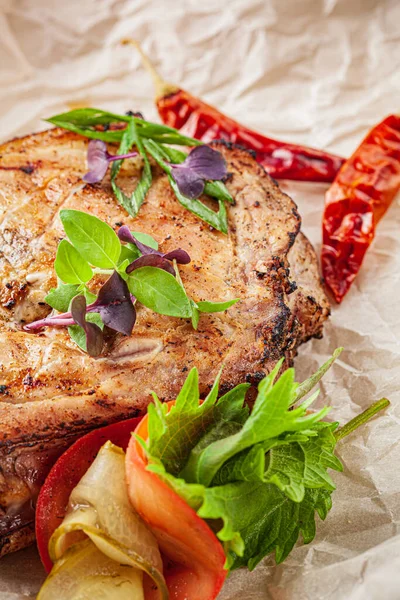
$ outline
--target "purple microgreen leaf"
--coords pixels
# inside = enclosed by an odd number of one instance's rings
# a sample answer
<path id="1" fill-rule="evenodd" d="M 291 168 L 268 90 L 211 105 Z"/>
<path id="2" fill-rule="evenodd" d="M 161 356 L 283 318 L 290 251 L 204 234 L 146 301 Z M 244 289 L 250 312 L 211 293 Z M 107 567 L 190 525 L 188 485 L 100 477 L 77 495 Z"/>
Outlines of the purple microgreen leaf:
<path id="1" fill-rule="evenodd" d="M 107 151 L 107 146 L 105 142 L 100 140 L 90 140 L 88 145 L 87 160 L 89 171 L 84 175 L 83 180 L 86 182 L 91 184 L 99 182 L 103 179 L 107 171 L 110 157 Z"/>
<path id="2" fill-rule="evenodd" d="M 201 145 L 192 149 L 185 160 L 180 166 L 187 167 L 205 180 L 220 180 L 227 176 L 227 171 L 226 162 L 221 153 L 206 145 Z"/>
<path id="3" fill-rule="evenodd" d="M 175 259 L 180 264 L 186 264 L 190 263 L 191 259 L 188 253 L 184 250 L 180 248 L 167 253 L 163 253 L 139 241 L 131 232 L 127 226 L 121 226 L 118 232 L 118 236 L 121 241 L 127 243 L 134 244 L 143 256 L 150 255 L 155 255 L 171 261 Z M 147 265 L 144 264 L 140 266 L 154 266 L 149 264 Z M 127 271 L 128 273 L 132 271 Z"/>
<path id="4" fill-rule="evenodd" d="M 178 166 L 172 166 L 171 174 L 177 185 L 181 194 L 191 199 L 196 199 L 204 192 L 205 182 L 204 178 L 188 167 L 181 165 Z"/>
<path id="5" fill-rule="evenodd" d="M 138 240 L 144 244 L 158 251 L 158 243 L 151 235 L 141 232 L 131 231 L 133 232 L 131 232 L 135 239 Z"/>
<path id="6" fill-rule="evenodd" d="M 110 162 L 115 161 L 127 159 L 138 156 L 138 152 L 136 151 L 128 153 L 125 154 L 109 155 L 108 159 Z"/>
<path id="7" fill-rule="evenodd" d="M 104 324 L 110 328 L 125 335 L 131 335 L 136 319 L 136 311 L 127 285 L 118 273 L 114 272 L 113 274 L 100 289 L 97 299 L 88 309 L 91 312 L 98 312 L 100 315 Z"/>
<path id="8" fill-rule="evenodd" d="M 31 332 L 35 332 L 42 329 L 46 327 L 66 327 L 76 324 L 72 317 L 70 313 L 67 313 L 63 315 L 58 315 L 51 317 L 47 317 L 43 319 L 38 320 L 23 326 L 24 331 Z"/>
<path id="9" fill-rule="evenodd" d="M 123 301 L 116 301 L 105 306 L 100 306 L 96 307 L 96 312 L 99 312 L 100 315 L 104 324 L 115 331 L 123 334 L 127 336 L 131 335 L 136 321 L 136 310 L 131 300 L 131 299 Z"/>
<path id="10" fill-rule="evenodd" d="M 130 243 L 136 246 L 139 251 L 140 251 L 142 255 L 145 255 L 157 253 L 161 255 L 160 253 L 149 246 L 140 242 L 137 238 L 133 236 L 131 232 L 127 226 L 122 226 L 118 231 L 118 236 L 121 241 L 126 243 Z"/>
<path id="11" fill-rule="evenodd" d="M 182 265 L 188 264 L 192 261 L 188 253 L 184 250 L 180 248 L 179 248 L 175 250 L 173 250 L 163 255 L 164 258 L 171 261 L 175 260 L 179 264 L 184 264 Z"/>
<path id="12" fill-rule="evenodd" d="M 109 304 L 115 301 L 124 301 L 129 299 L 129 291 L 127 286 L 125 282 L 118 273 L 114 271 L 114 272 L 109 278 L 102 286 L 99 291 L 97 298 L 92 306 L 100 306 Z"/>
<path id="13" fill-rule="evenodd" d="M 82 179 L 87 183 L 93 184 L 102 181 L 107 171 L 110 162 L 120 160 L 137 156 L 137 151 L 121 155 L 110 155 L 107 150 L 107 146 L 105 142 L 97 139 L 89 140 L 87 155 L 87 162 L 89 170 Z"/>
<path id="14" fill-rule="evenodd" d="M 206 145 L 201 145 L 192 149 L 184 161 L 177 165 L 171 165 L 171 173 L 181 193 L 185 196 L 191 199 L 196 199 L 202 194 L 207 180 L 222 180 L 227 174 L 226 162 L 221 153 Z"/>
<path id="15" fill-rule="evenodd" d="M 151 247 L 141 242 L 135 237 L 133 235 L 127 226 L 122 226 L 118 231 L 118 236 L 121 242 L 129 243 L 135 245 L 142 254 L 151 254 L 155 252 L 154 248 Z"/>
<path id="16" fill-rule="evenodd" d="M 78 325 L 84 330 L 86 338 L 86 346 L 87 352 L 90 356 L 95 357 L 99 356 L 101 354 L 103 347 L 103 334 L 100 328 L 96 324 L 86 321 L 86 310 L 87 306 L 85 297 L 83 295 L 75 296 L 71 302 L 70 308 L 73 320 Z"/>
<path id="17" fill-rule="evenodd" d="M 141 253 L 143 255 L 158 253 L 159 252 L 154 250 L 154 249 L 138 240 L 137 238 L 132 235 L 133 242 L 132 242 L 138 249 Z"/>
<path id="18" fill-rule="evenodd" d="M 156 267 L 165 271 L 166 271 L 175 277 L 175 271 L 173 266 L 170 261 L 165 258 L 160 254 L 155 252 L 151 254 L 144 255 L 135 260 L 127 267 L 126 272 L 128 274 L 139 268 L 144 267 Z"/>
<path id="19" fill-rule="evenodd" d="M 133 236 L 130 231 L 129 227 L 125 225 L 124 225 L 119 228 L 119 229 L 117 233 L 118 237 L 119 237 L 120 241 L 127 243 L 135 244 L 135 240 Z"/>

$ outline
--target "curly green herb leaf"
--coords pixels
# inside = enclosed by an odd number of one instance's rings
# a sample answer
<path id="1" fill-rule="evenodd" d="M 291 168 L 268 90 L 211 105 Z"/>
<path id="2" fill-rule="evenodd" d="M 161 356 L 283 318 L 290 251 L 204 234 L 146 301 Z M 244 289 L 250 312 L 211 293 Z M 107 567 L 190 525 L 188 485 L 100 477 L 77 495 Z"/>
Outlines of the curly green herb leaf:
<path id="1" fill-rule="evenodd" d="M 196 303 L 198 310 L 203 313 L 212 313 L 221 312 L 226 310 L 241 300 L 238 298 L 227 301 L 223 302 L 199 301 Z"/>
<path id="2" fill-rule="evenodd" d="M 317 393 L 295 408 L 290 409 L 298 397 L 299 390 L 303 390 L 317 379 L 311 377 L 306 385 L 296 384 L 292 368 L 277 378 L 281 360 L 272 372 L 260 383 L 258 395 L 253 410 L 250 415 L 244 402 L 247 386 L 239 386 L 218 400 L 218 378 L 207 398 L 200 404 L 198 375 L 195 369 L 191 371 L 174 405 L 170 411 L 155 398 L 155 404 L 149 406 L 149 440 L 142 442 L 149 460 L 148 469 L 154 472 L 195 510 L 199 516 L 209 521 L 225 548 L 228 568 L 233 569 L 245 566 L 252 570 L 264 556 L 274 551 L 277 564 L 285 559 L 301 535 L 305 544 L 311 542 L 315 535 L 315 514 L 324 520 L 332 505 L 331 495 L 335 486 L 327 470 L 342 470 L 342 465 L 334 453 L 337 440 L 346 435 L 386 406 L 388 401 L 382 400 L 335 433 L 338 424 L 321 421 L 327 412 L 326 408 L 308 415 L 307 408 L 317 397 Z"/>
<path id="3" fill-rule="evenodd" d="M 80 293 L 79 285 L 65 284 L 60 283 L 57 288 L 51 289 L 44 299 L 47 304 L 54 309 L 61 313 L 67 312 L 71 301 L 74 297 Z"/>

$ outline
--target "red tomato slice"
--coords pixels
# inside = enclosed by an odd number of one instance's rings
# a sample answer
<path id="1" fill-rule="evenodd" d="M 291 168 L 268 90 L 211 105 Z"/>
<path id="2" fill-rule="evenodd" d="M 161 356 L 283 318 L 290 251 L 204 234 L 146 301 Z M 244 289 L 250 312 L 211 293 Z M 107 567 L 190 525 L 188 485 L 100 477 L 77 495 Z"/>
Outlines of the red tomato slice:
<path id="1" fill-rule="evenodd" d="M 38 550 L 43 564 L 48 573 L 53 565 L 48 553 L 48 546 L 51 536 L 64 518 L 70 494 L 94 460 L 100 448 L 109 440 L 116 445 L 126 449 L 131 438 L 131 434 L 143 417 L 138 417 L 117 423 L 92 431 L 75 442 L 57 461 L 49 473 L 39 495 L 36 508 L 36 533 Z"/>
<path id="2" fill-rule="evenodd" d="M 36 534 L 39 553 L 46 570 L 50 572 L 53 565 L 48 553 L 48 546 L 51 536 L 64 518 L 70 494 L 94 460 L 101 446 L 108 440 L 127 450 L 127 477 L 130 496 L 137 510 L 148 524 L 157 538 L 163 555 L 165 576 L 171 600 L 213 600 L 218 595 L 228 572 L 224 569 L 225 555 L 221 544 L 209 527 L 187 504 L 154 474 L 146 470 L 146 461 L 141 447 L 131 435 L 134 429 L 142 438 L 147 439 L 147 416 L 128 420 L 93 431 L 77 441 L 60 457 L 51 470 L 40 492 L 36 509 Z M 145 578 L 145 600 L 156 600 L 158 594 L 149 578 Z"/>
<path id="3" fill-rule="evenodd" d="M 180 600 L 212 600 L 216 598 L 223 584 L 227 574 L 224 565 L 226 558 L 221 544 L 207 524 L 169 487 L 153 473 L 146 470 L 147 462 L 142 448 L 133 436 L 129 442 L 126 459 L 126 467 L 128 490 L 131 502 L 157 538 L 162 554 L 170 559 L 164 573 L 171 599 Z M 142 419 L 135 432 L 145 440 L 148 436 L 148 416 Z"/>

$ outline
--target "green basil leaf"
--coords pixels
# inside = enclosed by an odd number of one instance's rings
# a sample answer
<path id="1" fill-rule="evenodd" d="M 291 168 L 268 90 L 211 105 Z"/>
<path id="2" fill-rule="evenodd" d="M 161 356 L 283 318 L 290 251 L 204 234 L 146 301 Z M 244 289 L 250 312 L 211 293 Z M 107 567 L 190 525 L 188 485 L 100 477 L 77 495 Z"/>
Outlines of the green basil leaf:
<path id="1" fill-rule="evenodd" d="M 226 234 L 228 230 L 227 216 L 225 206 L 223 200 L 218 200 L 219 207 L 219 211 L 215 212 L 197 199 L 191 199 L 183 195 L 180 191 L 176 183 L 171 174 L 171 167 L 167 164 L 163 150 L 153 139 L 144 140 L 144 145 L 147 150 L 153 157 L 160 166 L 167 174 L 171 186 L 178 200 L 184 207 L 216 229 Z"/>
<path id="2" fill-rule="evenodd" d="M 201 301 L 197 302 L 197 306 L 199 311 L 205 313 L 212 313 L 225 311 L 233 305 L 237 303 L 241 299 L 233 299 L 228 301 L 222 302 Z"/>
<path id="3" fill-rule="evenodd" d="M 86 342 L 86 337 L 85 332 L 82 327 L 78 325 L 68 326 L 68 331 L 71 338 L 85 353 L 87 351 Z M 88 313 L 86 316 L 86 321 L 97 324 L 103 331 L 104 327 L 104 324 L 99 313 Z"/>
<path id="4" fill-rule="evenodd" d="M 62 240 L 59 244 L 54 265 L 57 276 L 65 283 L 74 284 L 86 283 L 92 278 L 93 272 L 89 264 L 82 256 L 75 247 L 70 244 L 67 240 Z"/>
<path id="5" fill-rule="evenodd" d="M 84 137 L 92 139 L 99 139 L 106 142 L 113 143 L 117 143 L 121 141 L 124 135 L 125 129 L 118 129 L 100 130 L 90 126 L 81 125 L 81 126 L 53 117 L 53 118 L 45 120 L 56 126 L 73 132 Z M 167 144 L 190 145 L 192 146 L 201 144 L 201 142 L 193 143 L 190 138 L 174 135 L 153 135 L 145 128 L 141 128 L 141 138 L 150 138 L 159 143 Z M 110 119 L 110 123 L 115 122 Z"/>
<path id="6" fill-rule="evenodd" d="M 128 275 L 126 272 L 126 270 L 129 265 L 131 261 L 128 259 L 123 260 L 118 266 L 117 271 L 122 278 L 126 281 L 128 277 Z"/>
<path id="7" fill-rule="evenodd" d="M 129 262 L 129 264 L 139 257 L 140 256 L 140 252 L 139 251 L 136 247 L 131 244 L 126 244 L 121 246 L 121 252 L 118 263 L 118 268 L 120 271 L 120 267 L 127 259 Z"/>
<path id="8" fill-rule="evenodd" d="M 131 234 L 141 242 L 154 249 L 154 250 L 158 250 L 159 246 L 157 242 L 153 237 L 148 234 L 145 233 L 132 231 Z"/>
<path id="9" fill-rule="evenodd" d="M 152 176 L 151 167 L 141 139 L 138 133 L 135 120 L 133 118 L 129 123 L 123 135 L 119 149 L 117 154 L 125 154 L 129 152 L 133 144 L 135 144 L 144 161 L 144 166 L 141 177 L 138 182 L 136 187 L 130 196 L 126 195 L 116 182 L 116 178 L 120 169 L 122 164 L 122 160 L 118 160 L 113 162 L 111 170 L 111 184 L 115 195 L 123 208 L 132 216 L 136 216 L 152 184 Z"/>
<path id="10" fill-rule="evenodd" d="M 93 303 L 97 298 L 97 296 L 91 292 L 90 291 L 85 285 L 81 285 L 80 288 L 79 292 L 83 294 L 85 297 L 87 304 L 88 305 Z"/>
<path id="11" fill-rule="evenodd" d="M 57 288 L 51 289 L 44 299 L 46 303 L 54 309 L 61 313 L 67 312 L 69 308 L 70 303 L 73 298 L 80 293 L 79 285 L 64 284 L 60 283 Z"/>
<path id="12" fill-rule="evenodd" d="M 191 317 L 193 329 L 197 330 L 200 317 L 200 313 L 197 305 L 191 298 L 190 300 L 192 308 L 192 315 Z"/>
<path id="13" fill-rule="evenodd" d="M 60 217 L 66 233 L 71 242 L 90 264 L 100 268 L 108 269 L 116 267 L 121 251 L 121 244 L 117 235 L 110 226 L 96 217 L 87 213 L 75 210 L 68 209 L 60 210 Z"/>
<path id="14" fill-rule="evenodd" d="M 153 267 L 142 267 L 132 272 L 129 276 L 127 281 L 130 292 L 136 297 L 138 301 L 155 312 L 161 314 L 175 317 L 188 318 L 192 317 L 192 307 L 188 298 L 183 288 L 171 274 L 161 269 Z"/>
<path id="15" fill-rule="evenodd" d="M 200 313 L 198 309 L 197 304 L 192 300 L 194 299 L 189 298 L 190 303 L 192 311 L 191 319 L 193 330 L 197 330 L 200 317 Z M 179 270 L 178 265 L 174 258 L 173 263 L 177 282 L 179 283 L 183 290 L 186 295 L 187 295 L 183 282 L 181 278 Z"/>
<path id="16" fill-rule="evenodd" d="M 150 135 L 146 128 L 142 134 L 141 132 L 141 137 L 145 139 L 151 139 L 158 143 L 163 144 L 169 144 L 194 147 L 193 146 L 203 145 L 203 142 L 189 137 L 184 136 L 178 133 L 173 134 L 155 135 Z"/>

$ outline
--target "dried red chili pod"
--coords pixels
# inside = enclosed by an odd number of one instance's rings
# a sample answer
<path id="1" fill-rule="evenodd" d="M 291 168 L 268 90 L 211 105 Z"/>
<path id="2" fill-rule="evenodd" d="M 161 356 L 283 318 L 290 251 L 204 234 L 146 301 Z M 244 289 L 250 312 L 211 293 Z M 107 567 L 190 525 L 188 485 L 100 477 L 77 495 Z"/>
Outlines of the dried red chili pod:
<path id="1" fill-rule="evenodd" d="M 333 184 L 327 192 L 323 222 L 322 271 L 327 285 L 338 303 L 343 299 L 359 271 L 366 252 L 373 240 L 376 226 L 390 205 L 400 188 L 400 116 L 390 115 L 371 130 L 354 153 L 341 168 Z"/>
<path id="2" fill-rule="evenodd" d="M 220 139 L 237 144 L 254 151 L 258 162 L 262 165 L 271 176 L 278 179 L 287 179 L 320 182 L 332 182 L 345 159 L 321 150 L 314 149 L 304 146 L 275 140 L 252 130 L 242 125 L 219 111 L 215 108 L 174 85 L 164 82 L 155 70 L 152 64 L 137 42 L 129 39 L 122 42 L 134 45 L 140 52 L 145 66 L 152 75 L 156 89 L 156 103 L 161 119 L 166 125 L 179 129 L 187 135 L 207 143 L 213 140 Z"/>

